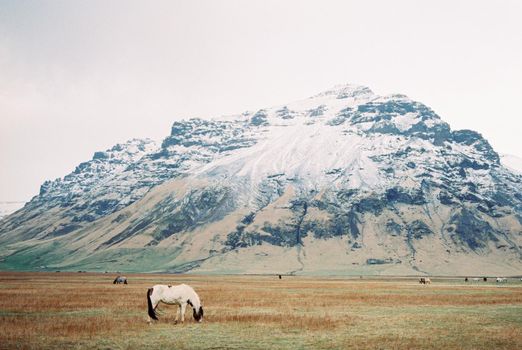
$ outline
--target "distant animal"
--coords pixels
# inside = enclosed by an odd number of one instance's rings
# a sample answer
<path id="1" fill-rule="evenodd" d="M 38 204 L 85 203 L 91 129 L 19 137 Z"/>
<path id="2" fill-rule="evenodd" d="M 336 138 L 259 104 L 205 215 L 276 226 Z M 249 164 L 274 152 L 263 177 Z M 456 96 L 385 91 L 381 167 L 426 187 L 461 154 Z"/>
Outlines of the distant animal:
<path id="1" fill-rule="evenodd" d="M 499 283 L 507 283 L 507 279 L 505 278 L 498 277 L 497 279 L 496 277 L 496 282 Z"/>
<path id="2" fill-rule="evenodd" d="M 419 281 L 420 284 L 431 284 L 431 282 L 430 278 L 421 277 Z"/>
<path id="3" fill-rule="evenodd" d="M 483 281 L 486 282 L 487 282 L 488 278 L 487 280 L 487 277 L 483 277 Z"/>
<path id="4" fill-rule="evenodd" d="M 193 318 L 198 322 L 202 321 L 204 313 L 199 296 L 194 290 L 193 288 L 185 284 L 181 284 L 176 286 L 166 285 L 155 285 L 147 291 L 148 314 L 149 316 L 148 322 L 150 323 L 151 319 L 158 320 L 155 310 L 160 302 L 171 305 L 179 305 L 179 316 L 181 322 L 183 323 L 187 304 L 191 306 L 193 310 Z M 176 324 L 178 321 L 178 312 L 176 315 Z"/>
<path id="5" fill-rule="evenodd" d="M 466 277 L 464 281 L 467 282 L 468 282 L 468 277 Z"/>
<path id="6" fill-rule="evenodd" d="M 118 284 L 122 283 L 124 284 L 128 284 L 127 279 L 126 277 L 122 276 L 117 276 L 113 282 L 113 284 Z"/>
<path id="7" fill-rule="evenodd" d="M 277 278 L 282 279 L 282 276 L 280 275 L 277 276 L 279 277 Z"/>
<path id="8" fill-rule="evenodd" d="M 475 282 L 479 282 L 481 280 L 478 278 L 473 278 L 474 283 Z"/>

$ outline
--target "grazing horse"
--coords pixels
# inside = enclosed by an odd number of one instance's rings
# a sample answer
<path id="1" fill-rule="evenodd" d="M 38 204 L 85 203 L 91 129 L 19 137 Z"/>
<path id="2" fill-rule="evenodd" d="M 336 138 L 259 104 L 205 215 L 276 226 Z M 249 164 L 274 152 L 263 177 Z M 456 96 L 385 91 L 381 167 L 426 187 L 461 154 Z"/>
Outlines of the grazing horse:
<path id="1" fill-rule="evenodd" d="M 117 276 L 113 282 L 113 284 L 118 284 L 122 283 L 124 284 L 128 284 L 127 279 L 126 277 L 122 276 Z"/>
<path id="2" fill-rule="evenodd" d="M 473 278 L 474 283 L 475 282 L 479 282 L 481 280 L 478 278 Z"/>
<path id="3" fill-rule="evenodd" d="M 431 282 L 430 278 L 426 277 L 425 279 L 425 277 L 421 277 L 419 281 L 420 284 L 431 284 Z"/>
<path id="4" fill-rule="evenodd" d="M 193 317 L 197 322 L 201 322 L 203 318 L 203 310 L 199 296 L 197 294 L 192 287 L 184 284 L 181 284 L 176 286 L 166 285 L 156 285 L 148 289 L 147 293 L 148 311 L 149 318 L 147 322 L 151 323 L 151 319 L 158 320 L 155 310 L 159 303 L 160 302 L 171 305 L 178 305 L 179 307 L 180 319 L 183 324 L 187 304 L 193 308 Z M 176 324 L 178 321 L 178 314 L 176 314 Z"/>
<path id="5" fill-rule="evenodd" d="M 497 283 L 506 283 L 507 281 L 507 279 L 505 278 L 498 277 L 496 280 Z"/>

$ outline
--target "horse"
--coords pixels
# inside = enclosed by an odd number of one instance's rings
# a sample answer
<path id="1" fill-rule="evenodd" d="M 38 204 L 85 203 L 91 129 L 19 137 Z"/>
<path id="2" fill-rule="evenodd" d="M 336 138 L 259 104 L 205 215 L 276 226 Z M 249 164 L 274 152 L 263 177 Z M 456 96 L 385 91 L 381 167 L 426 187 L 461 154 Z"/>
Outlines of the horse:
<path id="1" fill-rule="evenodd" d="M 121 283 L 128 284 L 127 279 L 126 277 L 122 276 L 117 276 L 113 282 L 113 284 L 119 284 Z"/>
<path id="2" fill-rule="evenodd" d="M 478 278 L 473 278 L 474 283 L 475 282 L 479 282 L 481 280 Z"/>
<path id="3" fill-rule="evenodd" d="M 428 277 L 424 278 L 426 277 L 421 277 L 419 281 L 420 284 L 431 284 L 431 280 Z"/>
<path id="4" fill-rule="evenodd" d="M 151 324 L 151 319 L 158 320 L 155 310 L 160 302 L 171 305 L 178 305 L 181 322 L 183 323 L 187 304 L 193 308 L 193 318 L 198 322 L 202 322 L 204 311 L 199 297 L 192 287 L 184 284 L 181 284 L 176 286 L 166 285 L 155 285 L 147 290 L 148 316 L 149 314 L 148 323 Z M 178 314 L 176 314 L 176 324 L 178 321 Z"/>
<path id="5" fill-rule="evenodd" d="M 505 278 L 497 277 L 496 282 L 499 283 L 506 283 L 507 281 L 507 279 Z"/>

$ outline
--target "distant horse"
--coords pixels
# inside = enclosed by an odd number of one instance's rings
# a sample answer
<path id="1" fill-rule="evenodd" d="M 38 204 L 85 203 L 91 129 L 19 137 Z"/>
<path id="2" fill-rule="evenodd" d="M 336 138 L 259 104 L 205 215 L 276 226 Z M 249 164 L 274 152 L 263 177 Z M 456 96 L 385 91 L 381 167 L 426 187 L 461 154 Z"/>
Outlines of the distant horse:
<path id="1" fill-rule="evenodd" d="M 128 284 L 127 279 L 126 277 L 122 276 L 118 276 L 118 278 L 117 276 L 113 282 L 113 284 L 118 284 L 122 283 L 124 284 Z"/>
<path id="2" fill-rule="evenodd" d="M 496 280 L 497 283 L 507 283 L 507 279 L 505 278 L 498 277 Z"/>
<path id="3" fill-rule="evenodd" d="M 486 282 L 487 282 L 488 278 L 487 280 L 487 277 L 483 277 L 483 281 Z"/>
<path id="4" fill-rule="evenodd" d="M 425 279 L 425 277 L 421 277 L 419 281 L 420 284 L 431 284 L 431 282 L 430 278 L 426 277 Z"/>
<path id="5" fill-rule="evenodd" d="M 147 322 L 151 323 L 151 319 L 158 320 L 155 310 L 160 302 L 171 305 L 178 305 L 179 307 L 180 320 L 183 324 L 187 304 L 193 308 L 193 317 L 197 322 L 201 322 L 204 314 L 200 299 L 199 297 L 192 287 L 184 284 L 181 284 L 176 286 L 166 285 L 156 285 L 148 289 L 147 293 L 148 311 L 149 318 Z M 178 321 L 178 314 L 176 314 L 176 324 Z"/>
<path id="6" fill-rule="evenodd" d="M 467 282 L 468 282 L 468 276 L 467 278 L 466 276 L 464 281 Z"/>
<path id="7" fill-rule="evenodd" d="M 478 278 L 473 278 L 474 283 L 475 282 L 479 282 L 481 280 Z"/>

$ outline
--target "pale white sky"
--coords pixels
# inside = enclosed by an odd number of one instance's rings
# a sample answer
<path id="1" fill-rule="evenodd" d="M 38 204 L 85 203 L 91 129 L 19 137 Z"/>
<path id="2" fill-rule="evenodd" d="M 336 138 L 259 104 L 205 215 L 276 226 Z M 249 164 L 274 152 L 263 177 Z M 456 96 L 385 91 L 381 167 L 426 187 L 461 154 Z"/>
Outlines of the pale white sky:
<path id="1" fill-rule="evenodd" d="M 455 129 L 468 128 L 482 133 L 499 152 L 522 156 L 521 116 L 522 84 L 522 1 L 449 1 L 227 1 L 42 1 L 0 0 L 0 201 L 28 200 L 38 193 L 41 182 L 66 175 L 78 164 L 91 158 L 94 152 L 135 137 L 161 139 L 167 135 L 174 120 L 186 117 L 206 117 L 258 109 L 307 97 L 339 83 L 353 83 L 369 86 L 378 94 L 403 93 L 430 106 Z"/>

